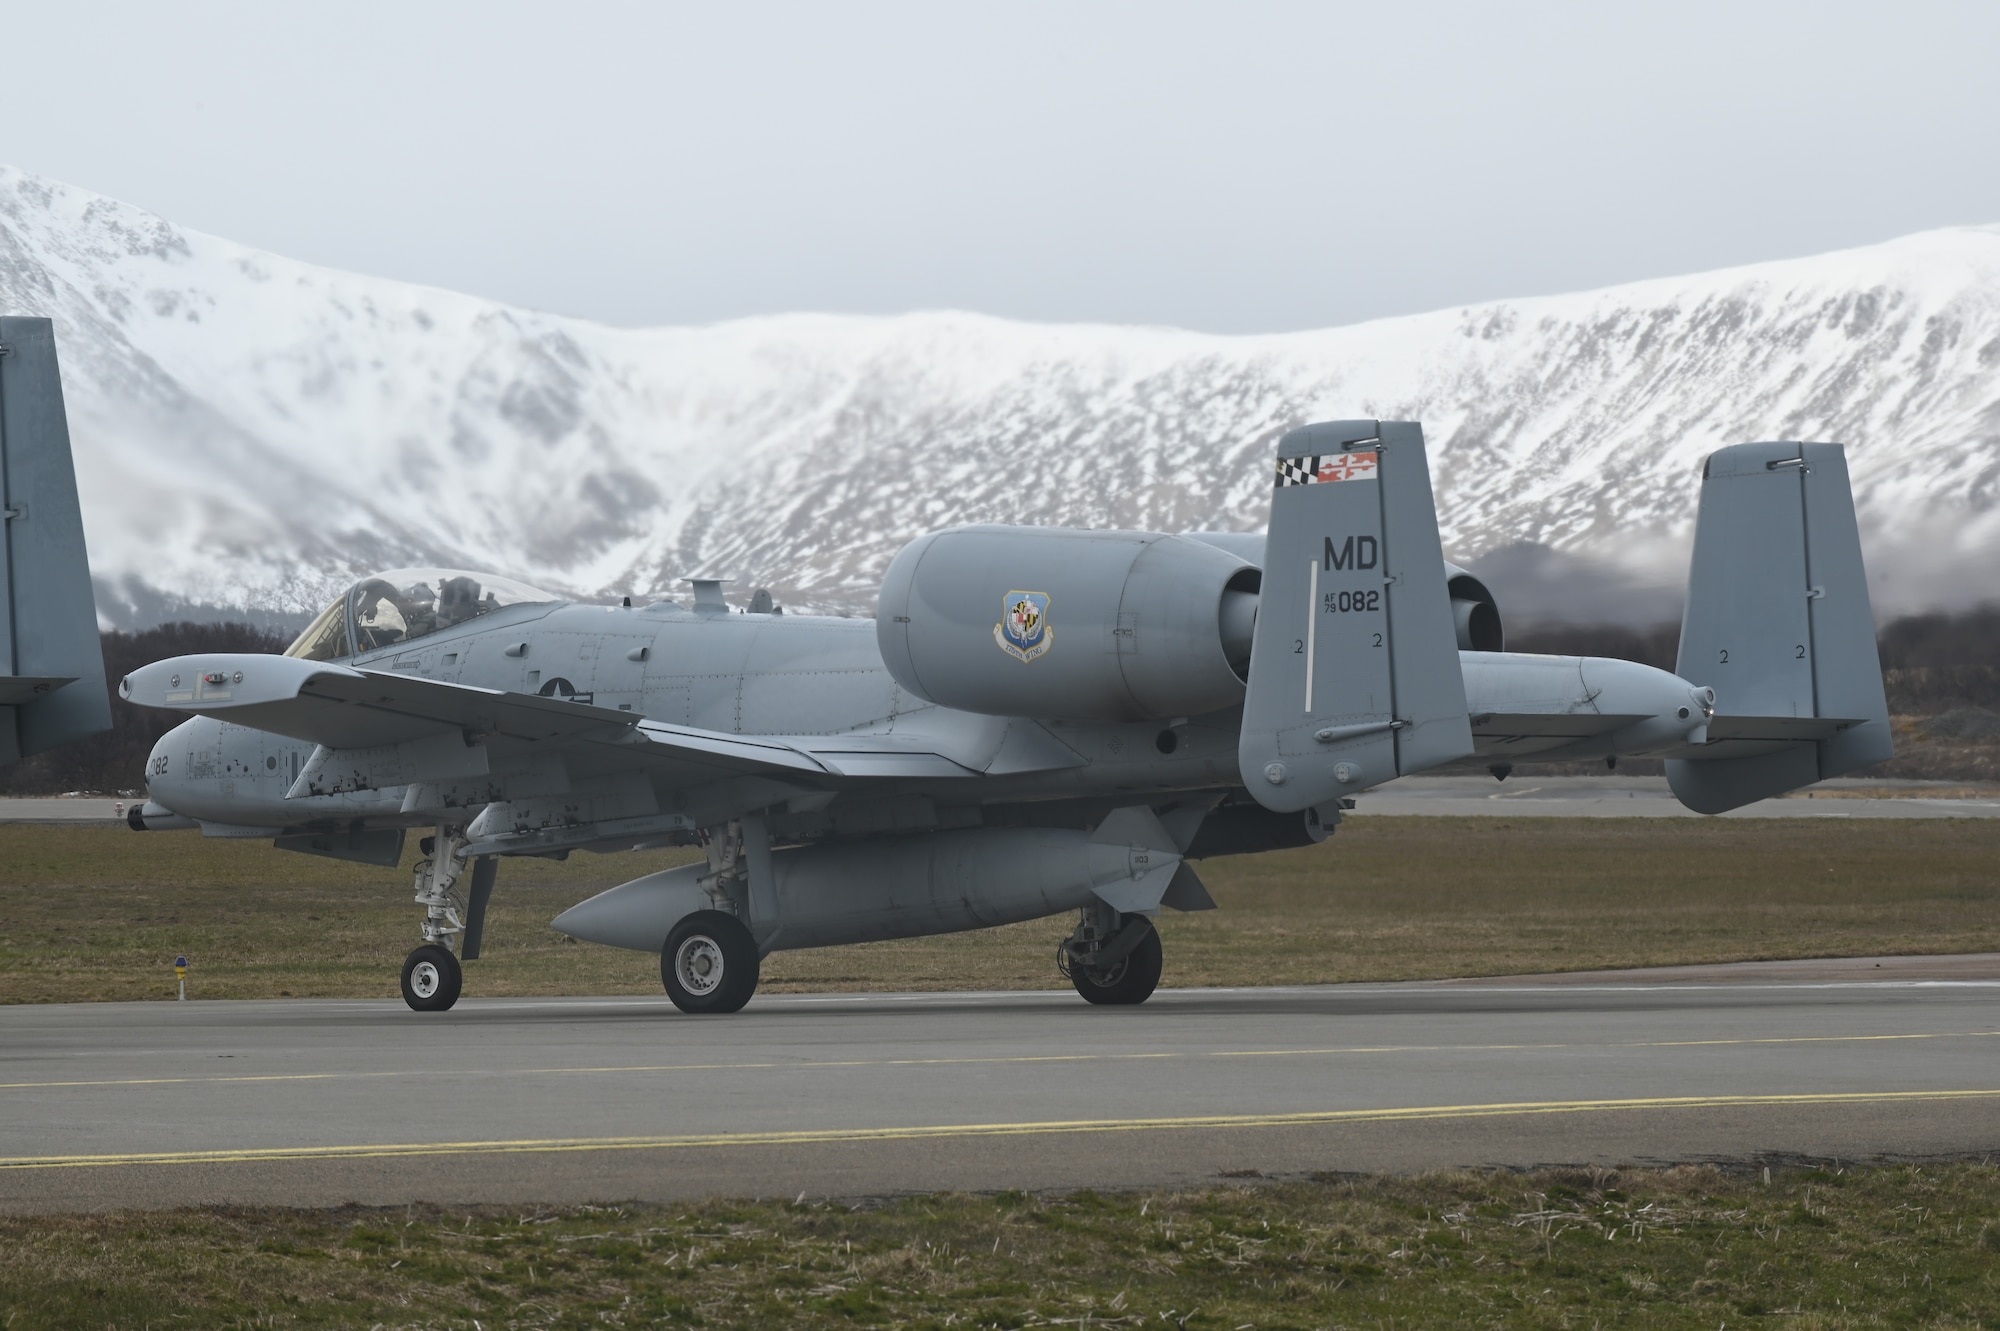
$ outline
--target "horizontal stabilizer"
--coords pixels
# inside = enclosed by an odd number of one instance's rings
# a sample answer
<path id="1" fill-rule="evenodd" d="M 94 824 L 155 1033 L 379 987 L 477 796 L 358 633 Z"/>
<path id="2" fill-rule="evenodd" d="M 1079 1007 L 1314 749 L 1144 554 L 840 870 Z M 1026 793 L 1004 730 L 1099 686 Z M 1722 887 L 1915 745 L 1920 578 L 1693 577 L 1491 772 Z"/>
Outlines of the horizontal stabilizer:
<path id="1" fill-rule="evenodd" d="M 44 696 L 65 685 L 75 682 L 74 677 L 0 676 L 0 706 L 12 706 L 27 703 Z"/>
<path id="2" fill-rule="evenodd" d="M 1610 734 L 1652 718 L 1652 714 L 1577 712 L 1560 713 L 1480 713 L 1471 718 L 1472 733 L 1477 738 L 1551 738 L 1578 739 Z"/>
<path id="3" fill-rule="evenodd" d="M 1712 743 L 1727 741 L 1817 741 L 1830 739 L 1845 730 L 1865 723 L 1865 718 L 1844 718 L 1716 715 L 1707 726 L 1707 739 Z"/>

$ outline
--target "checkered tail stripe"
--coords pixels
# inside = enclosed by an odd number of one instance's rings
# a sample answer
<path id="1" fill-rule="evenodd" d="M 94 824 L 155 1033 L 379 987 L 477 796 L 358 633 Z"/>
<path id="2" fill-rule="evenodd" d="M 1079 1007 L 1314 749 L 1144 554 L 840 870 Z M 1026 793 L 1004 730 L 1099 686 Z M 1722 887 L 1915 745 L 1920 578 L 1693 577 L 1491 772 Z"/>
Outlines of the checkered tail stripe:
<path id="1" fill-rule="evenodd" d="M 1277 487 L 1281 488 L 1289 486 L 1310 484 L 1316 482 L 1320 459 L 1317 455 L 1305 457 L 1282 458 L 1277 459 Z"/>

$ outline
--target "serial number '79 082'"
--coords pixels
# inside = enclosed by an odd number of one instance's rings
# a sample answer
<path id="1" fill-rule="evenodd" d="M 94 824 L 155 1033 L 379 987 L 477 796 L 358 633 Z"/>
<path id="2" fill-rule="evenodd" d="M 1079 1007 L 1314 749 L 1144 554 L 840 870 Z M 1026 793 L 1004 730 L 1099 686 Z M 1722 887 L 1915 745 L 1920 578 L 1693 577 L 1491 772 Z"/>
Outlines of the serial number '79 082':
<path id="1" fill-rule="evenodd" d="M 1375 611 L 1381 610 L 1381 590 L 1364 591 L 1330 591 L 1323 593 L 1323 614 Z"/>

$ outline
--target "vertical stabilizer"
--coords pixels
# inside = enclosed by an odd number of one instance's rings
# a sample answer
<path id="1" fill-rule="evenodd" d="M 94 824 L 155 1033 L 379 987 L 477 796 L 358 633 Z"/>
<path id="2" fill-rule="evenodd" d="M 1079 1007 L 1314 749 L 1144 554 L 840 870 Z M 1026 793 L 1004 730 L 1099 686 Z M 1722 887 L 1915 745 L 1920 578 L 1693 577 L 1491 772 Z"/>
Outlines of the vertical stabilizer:
<path id="1" fill-rule="evenodd" d="M 1705 463 L 1677 675 L 1715 689 L 1715 713 L 1702 757 L 1668 760 L 1669 782 L 1684 804 L 1704 812 L 1719 812 L 1884 760 L 1893 754 L 1889 721 L 1844 450 L 1839 444 L 1757 442 L 1720 449 Z"/>
<path id="2" fill-rule="evenodd" d="M 1242 777 L 1257 801 L 1276 812 L 1298 811 L 1473 752 L 1457 644 L 1422 432 L 1415 422 L 1344 421 L 1305 426 L 1280 440 L 1239 754 Z"/>
<path id="3" fill-rule="evenodd" d="M 0 764 L 110 728 L 109 704 L 52 327 L 47 319 L 0 318 L 0 485 Z"/>

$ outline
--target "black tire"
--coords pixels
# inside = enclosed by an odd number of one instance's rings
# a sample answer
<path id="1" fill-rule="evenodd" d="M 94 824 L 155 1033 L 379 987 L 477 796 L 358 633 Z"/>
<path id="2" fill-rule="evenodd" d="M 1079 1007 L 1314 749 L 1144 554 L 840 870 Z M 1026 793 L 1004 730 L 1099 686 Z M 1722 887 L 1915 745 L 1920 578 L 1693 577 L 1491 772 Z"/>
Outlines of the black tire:
<path id="1" fill-rule="evenodd" d="M 412 951 L 406 959 L 401 976 L 402 995 L 410 1008 L 417 1011 L 442 1011 L 450 1009 L 459 998 L 462 988 L 462 970 L 459 960 L 445 947 L 428 943 Z"/>
<path id="2" fill-rule="evenodd" d="M 1146 921 L 1145 934 L 1141 942 L 1110 968 L 1101 972 L 1077 965 L 1071 965 L 1070 976 L 1074 987 L 1085 1000 L 1095 1005 L 1137 1005 L 1147 1000 L 1156 989 L 1163 973 L 1163 949 L 1159 936 L 1150 921 Z"/>
<path id="3" fill-rule="evenodd" d="M 661 953 L 661 973 L 666 992 L 674 1004 L 685 1013 L 700 1015 L 733 1013 L 745 1006 L 757 989 L 761 959 L 749 930 L 734 915 L 710 909 L 684 917 L 670 930 Z"/>

